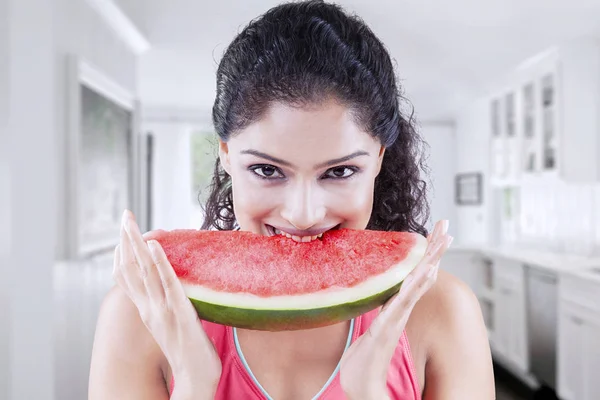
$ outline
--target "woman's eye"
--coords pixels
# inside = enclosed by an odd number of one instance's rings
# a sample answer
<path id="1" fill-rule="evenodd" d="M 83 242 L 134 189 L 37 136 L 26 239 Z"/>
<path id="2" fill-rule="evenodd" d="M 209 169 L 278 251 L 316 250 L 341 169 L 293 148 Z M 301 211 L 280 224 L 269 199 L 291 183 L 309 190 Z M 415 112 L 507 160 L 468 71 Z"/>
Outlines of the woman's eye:
<path id="1" fill-rule="evenodd" d="M 326 176 L 329 178 L 337 179 L 341 179 L 348 178 L 354 174 L 357 171 L 353 168 L 343 166 L 341 167 L 337 167 L 333 168 L 326 172 Z"/>
<path id="2" fill-rule="evenodd" d="M 255 166 L 251 167 L 251 170 L 260 177 L 266 179 L 274 179 L 281 178 L 283 175 L 279 172 L 277 168 L 272 166 L 266 165 L 261 165 L 259 166 Z"/>

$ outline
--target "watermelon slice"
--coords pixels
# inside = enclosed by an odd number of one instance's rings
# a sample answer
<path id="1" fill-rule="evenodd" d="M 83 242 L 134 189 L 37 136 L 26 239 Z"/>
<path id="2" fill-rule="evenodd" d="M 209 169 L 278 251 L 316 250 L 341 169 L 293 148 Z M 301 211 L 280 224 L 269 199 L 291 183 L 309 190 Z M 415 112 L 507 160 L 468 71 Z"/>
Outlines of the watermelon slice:
<path id="1" fill-rule="evenodd" d="M 186 230 L 152 231 L 144 235 L 146 240 L 154 239 L 160 243 L 200 318 L 212 322 L 242 328 L 274 331 L 316 328 L 351 319 L 378 307 L 398 291 L 402 281 L 424 256 L 428 239 L 416 233 L 341 229 L 325 232 L 321 239 L 300 243 L 280 235 L 270 237 L 242 231 L 204 231 Z"/>

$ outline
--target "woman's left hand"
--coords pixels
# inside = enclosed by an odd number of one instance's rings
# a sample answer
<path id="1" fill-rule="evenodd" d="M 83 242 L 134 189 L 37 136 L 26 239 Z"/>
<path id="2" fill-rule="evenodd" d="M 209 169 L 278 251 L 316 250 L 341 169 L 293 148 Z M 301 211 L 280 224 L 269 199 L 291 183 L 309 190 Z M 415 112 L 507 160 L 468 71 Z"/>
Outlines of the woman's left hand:
<path id="1" fill-rule="evenodd" d="M 353 400 L 380 400 L 389 398 L 386 387 L 388 369 L 393 355 L 408 321 L 409 316 L 418 300 L 432 287 L 437 278 L 438 267 L 440 259 L 451 243 L 452 239 L 447 233 L 448 221 L 438 221 L 435 226 L 433 231 L 429 238 L 427 250 L 422 260 L 406 278 L 402 284 L 399 293 L 392 297 L 384 306 L 367 331 L 354 342 L 342 357 L 340 369 L 340 380 L 342 388 L 348 399 Z"/>

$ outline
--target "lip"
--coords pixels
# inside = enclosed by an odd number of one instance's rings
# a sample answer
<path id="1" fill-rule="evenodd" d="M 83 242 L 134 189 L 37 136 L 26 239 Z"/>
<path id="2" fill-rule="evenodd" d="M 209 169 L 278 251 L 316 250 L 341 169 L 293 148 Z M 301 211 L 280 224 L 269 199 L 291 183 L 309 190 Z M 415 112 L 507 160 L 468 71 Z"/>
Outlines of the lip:
<path id="1" fill-rule="evenodd" d="M 292 228 L 283 227 L 275 225 L 265 224 L 268 227 L 277 229 L 280 231 L 285 232 L 293 236 L 303 237 L 312 236 L 317 236 L 327 231 L 339 228 L 340 224 L 334 225 L 328 227 L 318 228 L 306 230 L 300 230 Z"/>

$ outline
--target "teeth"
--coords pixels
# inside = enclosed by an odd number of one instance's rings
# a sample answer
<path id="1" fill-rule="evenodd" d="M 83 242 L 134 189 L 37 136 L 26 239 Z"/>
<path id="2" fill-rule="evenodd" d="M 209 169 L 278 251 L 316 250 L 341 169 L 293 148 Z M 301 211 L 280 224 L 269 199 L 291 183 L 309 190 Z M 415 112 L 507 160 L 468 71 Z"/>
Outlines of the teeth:
<path id="1" fill-rule="evenodd" d="M 301 242 L 305 243 L 310 242 L 317 239 L 317 238 L 321 238 L 323 234 L 322 233 L 318 235 L 310 236 L 306 236 L 302 237 L 290 234 L 279 230 L 280 229 L 274 228 L 274 232 L 276 235 L 280 235 L 288 238 L 293 240 L 297 242 Z"/>

